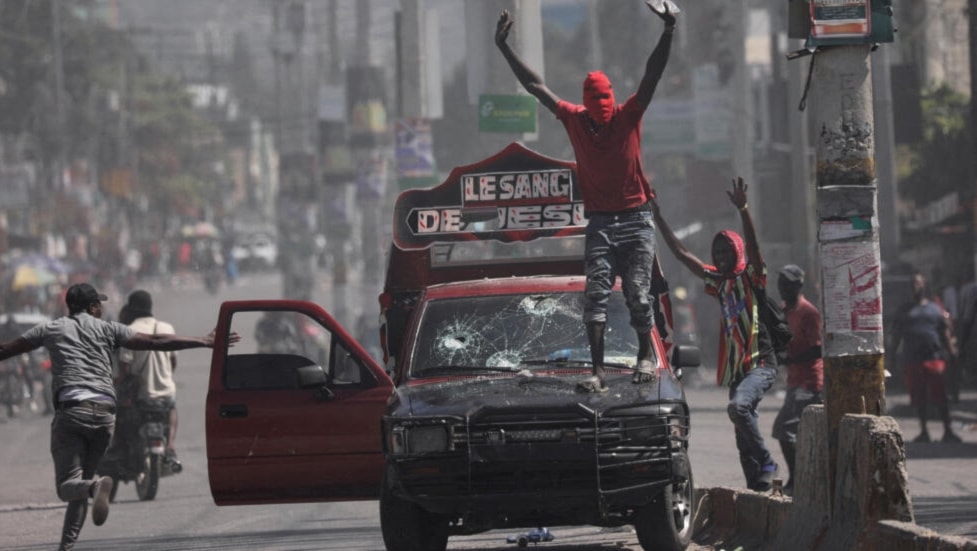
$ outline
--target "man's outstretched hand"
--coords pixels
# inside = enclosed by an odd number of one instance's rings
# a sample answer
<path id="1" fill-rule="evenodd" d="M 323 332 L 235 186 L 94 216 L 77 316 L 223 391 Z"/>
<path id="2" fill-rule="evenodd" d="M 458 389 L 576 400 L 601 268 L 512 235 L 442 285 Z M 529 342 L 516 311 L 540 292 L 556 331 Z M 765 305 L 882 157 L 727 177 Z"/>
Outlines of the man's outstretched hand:
<path id="1" fill-rule="evenodd" d="M 659 16 L 664 22 L 667 27 L 674 27 L 676 23 L 676 17 L 670 10 L 668 1 L 662 3 L 664 9 L 663 11 L 659 11 L 655 8 L 653 0 L 646 0 L 646 4 L 652 12 Z"/>
<path id="2" fill-rule="evenodd" d="M 732 203 L 737 209 L 742 210 L 747 206 L 747 184 L 745 184 L 742 177 L 738 177 L 732 181 L 733 189 L 726 192 Z"/>
<path id="3" fill-rule="evenodd" d="M 497 27 L 495 37 L 495 44 L 500 47 L 505 44 L 514 21 L 507 10 L 503 10 L 497 23 Z"/>

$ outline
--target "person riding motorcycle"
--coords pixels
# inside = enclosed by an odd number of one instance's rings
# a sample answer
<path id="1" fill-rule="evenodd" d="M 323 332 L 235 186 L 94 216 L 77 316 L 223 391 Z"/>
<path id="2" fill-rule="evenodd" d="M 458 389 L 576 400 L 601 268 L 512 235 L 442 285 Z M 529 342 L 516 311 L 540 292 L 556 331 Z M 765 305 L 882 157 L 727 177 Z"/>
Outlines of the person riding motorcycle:
<path id="1" fill-rule="evenodd" d="M 164 461 L 179 469 L 180 465 L 175 448 L 175 441 L 178 423 L 178 415 L 176 405 L 176 388 L 172 373 L 177 368 L 177 354 L 173 351 L 136 351 L 124 349 L 119 352 L 118 375 L 117 383 L 120 401 L 127 401 L 137 408 L 149 406 L 168 409 L 168 433 Z M 152 312 L 153 302 L 149 292 L 140 289 L 132 292 L 119 314 L 119 321 L 127 324 L 138 332 L 149 334 L 175 334 L 173 326 L 154 317 Z"/>

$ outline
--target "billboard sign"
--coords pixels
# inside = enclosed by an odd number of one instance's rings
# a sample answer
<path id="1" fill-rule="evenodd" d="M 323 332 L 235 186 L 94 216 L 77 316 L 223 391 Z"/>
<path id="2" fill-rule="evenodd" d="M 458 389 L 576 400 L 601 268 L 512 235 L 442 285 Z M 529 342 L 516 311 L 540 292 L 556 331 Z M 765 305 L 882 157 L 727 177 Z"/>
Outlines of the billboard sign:
<path id="1" fill-rule="evenodd" d="M 521 94 L 511 95 L 504 95 L 482 94 L 479 98 L 478 110 L 479 130 L 483 132 L 518 133 L 536 133 L 537 101 L 535 97 Z"/>

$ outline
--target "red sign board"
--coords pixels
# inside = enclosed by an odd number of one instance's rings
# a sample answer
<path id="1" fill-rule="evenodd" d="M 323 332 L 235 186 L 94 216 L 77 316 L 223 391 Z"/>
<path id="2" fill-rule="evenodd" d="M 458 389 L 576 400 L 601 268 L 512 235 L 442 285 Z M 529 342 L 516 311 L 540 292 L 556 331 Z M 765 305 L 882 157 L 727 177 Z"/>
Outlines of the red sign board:
<path id="1" fill-rule="evenodd" d="M 394 212 L 394 242 L 401 249 L 422 249 L 437 243 L 478 240 L 525 241 L 546 237 L 581 235 L 586 224 L 582 199 L 577 182 L 576 163 L 548 158 L 514 142 L 494 156 L 474 164 L 455 168 L 443 183 L 433 188 L 404 191 L 397 199 Z"/>

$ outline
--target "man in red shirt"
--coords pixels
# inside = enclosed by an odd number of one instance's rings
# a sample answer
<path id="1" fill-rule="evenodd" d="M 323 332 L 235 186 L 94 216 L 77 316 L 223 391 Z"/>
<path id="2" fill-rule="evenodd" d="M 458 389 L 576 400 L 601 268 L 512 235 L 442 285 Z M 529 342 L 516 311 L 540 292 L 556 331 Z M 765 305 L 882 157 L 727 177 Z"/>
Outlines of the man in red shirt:
<path id="1" fill-rule="evenodd" d="M 784 490 L 788 495 L 792 495 L 797 434 L 803 410 L 809 405 L 822 403 L 823 379 L 822 343 L 822 317 L 816 307 L 804 297 L 801 291 L 804 283 L 805 273 L 799 266 L 791 264 L 781 268 L 778 278 L 778 290 L 784 302 L 784 313 L 793 335 L 787 349 L 787 357 L 782 361 L 787 367 L 787 392 L 784 403 L 774 422 L 773 437 L 779 441 L 789 472 L 789 478 Z"/>
<path id="2" fill-rule="evenodd" d="M 654 325 L 650 287 L 654 251 L 655 230 L 648 202 L 654 195 L 641 163 L 641 119 L 651 100 L 668 60 L 676 19 L 666 6 L 662 13 L 649 6 L 665 23 L 665 30 L 647 61 L 645 71 L 637 91 L 622 104 L 615 104 L 613 89 L 606 75 L 599 71 L 589 72 L 583 84 L 583 106 L 562 100 L 547 87 L 540 76 L 525 64 L 506 42 L 514 21 L 507 11 L 503 11 L 497 23 L 495 41 L 520 83 L 563 123 L 574 151 L 586 215 L 588 219 L 585 246 L 586 301 L 584 315 L 593 366 L 593 377 L 582 383 L 579 389 L 590 392 L 607 391 L 604 381 L 604 335 L 607 318 L 607 304 L 616 277 L 621 276 L 623 290 L 638 341 L 637 361 L 633 383 L 651 382 L 655 376 L 650 333 Z"/>

